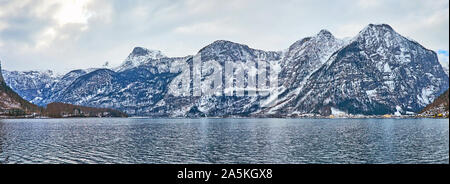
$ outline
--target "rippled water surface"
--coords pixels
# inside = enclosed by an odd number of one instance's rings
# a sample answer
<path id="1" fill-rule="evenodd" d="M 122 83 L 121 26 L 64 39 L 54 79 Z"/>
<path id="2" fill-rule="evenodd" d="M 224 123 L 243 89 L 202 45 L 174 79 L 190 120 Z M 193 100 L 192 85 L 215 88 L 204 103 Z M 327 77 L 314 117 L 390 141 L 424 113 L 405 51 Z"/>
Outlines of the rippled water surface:
<path id="1" fill-rule="evenodd" d="M 45 119 L 31 120 L 0 120 L 0 163 L 7 163 L 444 163 L 449 164 L 449 123 L 447 119 L 440 120 L 430 119 L 335 119 L 331 120 L 321 119 Z"/>

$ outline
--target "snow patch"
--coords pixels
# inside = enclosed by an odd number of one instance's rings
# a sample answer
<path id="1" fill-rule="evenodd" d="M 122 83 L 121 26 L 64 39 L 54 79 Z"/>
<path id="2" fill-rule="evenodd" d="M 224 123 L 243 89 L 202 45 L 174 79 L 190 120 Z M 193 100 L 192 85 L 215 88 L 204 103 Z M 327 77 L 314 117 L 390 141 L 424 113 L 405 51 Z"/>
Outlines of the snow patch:
<path id="1" fill-rule="evenodd" d="M 400 113 L 404 110 L 399 106 L 396 106 L 396 110 L 398 110 L 393 114 L 396 116 L 401 116 L 402 114 Z"/>
<path id="2" fill-rule="evenodd" d="M 366 93 L 368 97 L 376 97 L 377 95 L 377 90 L 375 89 L 373 90 L 367 90 Z"/>
<path id="3" fill-rule="evenodd" d="M 340 117 L 342 116 L 346 116 L 347 114 L 347 113 L 339 109 L 332 107 L 331 110 L 331 114 L 334 116 Z"/>
<path id="4" fill-rule="evenodd" d="M 384 72 L 388 73 L 389 71 L 389 73 L 392 72 L 392 71 L 389 64 L 387 63 L 385 63 L 384 68 Z"/>
<path id="5" fill-rule="evenodd" d="M 385 81 L 384 84 L 386 84 L 389 88 L 390 91 L 394 91 L 395 87 L 395 85 L 394 81 Z"/>
<path id="6" fill-rule="evenodd" d="M 429 104 L 430 104 L 433 99 L 431 99 L 433 92 L 434 92 L 433 87 L 425 87 L 427 88 L 423 88 L 421 93 L 420 96 L 418 94 L 417 97 L 418 99 L 421 104 L 425 106 Z"/>

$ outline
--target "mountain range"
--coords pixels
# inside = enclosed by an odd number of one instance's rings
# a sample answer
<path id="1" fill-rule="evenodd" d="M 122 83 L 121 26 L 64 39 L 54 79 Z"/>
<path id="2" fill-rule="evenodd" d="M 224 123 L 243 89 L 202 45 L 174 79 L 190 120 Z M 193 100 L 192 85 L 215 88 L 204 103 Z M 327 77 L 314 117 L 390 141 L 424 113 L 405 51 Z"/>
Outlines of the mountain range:
<path id="1" fill-rule="evenodd" d="M 384 24 L 370 24 L 351 39 L 343 40 L 336 38 L 328 30 L 322 30 L 316 35 L 299 40 L 284 51 L 265 51 L 251 48 L 246 45 L 223 40 L 216 41 L 201 49 L 196 55 L 183 57 L 167 57 L 160 51 L 136 47 L 119 67 L 82 70 L 75 70 L 63 75 L 56 75 L 51 71 L 40 72 L 34 71 L 25 72 L 3 71 L 6 84 L 25 99 L 42 107 L 54 102 L 60 102 L 93 107 L 117 109 L 135 116 L 172 117 L 198 117 L 202 116 L 225 117 L 241 116 L 264 117 L 284 117 L 310 115 L 351 114 L 372 115 L 394 114 L 398 115 L 413 114 L 420 111 L 449 88 L 449 78 L 438 60 L 436 53 L 425 48 L 417 42 L 399 34 L 391 26 Z M 173 84 L 186 78 L 181 72 L 171 70 L 172 66 L 184 61 L 192 69 L 195 56 L 201 56 L 201 64 L 207 66 L 209 61 L 214 60 L 224 68 L 227 61 L 248 63 L 252 61 L 263 61 L 270 68 L 278 71 L 278 85 L 273 90 L 270 96 L 179 96 L 175 96 L 169 93 Z M 250 70 L 246 64 L 237 70 Z M 271 106 L 261 106 L 266 102 L 270 102 Z M 250 81 L 245 77 L 245 84 Z M 192 79 L 188 82 L 193 83 Z"/>
<path id="2" fill-rule="evenodd" d="M 40 111 L 39 107 L 25 100 L 21 97 L 15 92 L 6 84 L 2 75 L 1 68 L 1 62 L 0 64 L 0 116 L 7 114 L 8 115 L 22 115 Z"/>
<path id="3" fill-rule="evenodd" d="M 35 105 L 24 99 L 6 84 L 3 77 L 0 62 L 0 118 L 4 118 L 31 117 L 50 117 L 54 118 L 71 117 L 127 117 L 126 114 L 116 110 L 104 108 L 98 108 L 79 106 L 69 104 L 59 103 L 53 103 L 47 104 L 45 108 Z M 40 78 L 44 77 L 48 77 L 51 73 L 43 72 L 25 72 L 31 76 Z"/>

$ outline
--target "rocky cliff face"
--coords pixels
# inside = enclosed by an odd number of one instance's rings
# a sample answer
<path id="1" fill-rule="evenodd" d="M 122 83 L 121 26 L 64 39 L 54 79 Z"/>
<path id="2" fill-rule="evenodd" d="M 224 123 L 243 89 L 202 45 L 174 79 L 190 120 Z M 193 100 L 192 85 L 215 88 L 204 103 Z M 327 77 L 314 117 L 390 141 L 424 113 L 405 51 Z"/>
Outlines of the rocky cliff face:
<path id="1" fill-rule="evenodd" d="M 60 102 L 97 107 L 116 108 L 132 115 L 139 115 L 171 117 L 188 116 L 192 117 L 205 116 L 294 116 L 304 114 L 319 114 L 326 115 L 338 113 L 373 115 L 392 114 L 409 114 L 419 111 L 448 89 L 449 79 L 439 63 L 436 54 L 417 43 L 400 35 L 388 25 L 376 25 L 370 24 L 351 40 L 345 41 L 335 38 L 329 31 L 323 30 L 316 35 L 299 40 L 292 45 L 284 52 L 264 51 L 251 48 L 245 45 L 222 40 L 217 41 L 201 49 L 196 55 L 177 58 L 167 57 L 159 51 L 154 51 L 138 47 L 134 48 L 121 66 L 115 69 L 75 70 L 63 76 L 54 77 L 47 75 L 28 73 L 21 75 L 6 74 L 6 82 L 11 81 L 12 87 L 27 99 L 40 104 L 47 104 L 53 102 Z M 270 68 L 276 69 L 279 73 L 279 85 L 270 97 L 240 96 L 193 96 L 194 90 L 193 72 L 187 73 L 171 70 L 172 66 L 181 63 L 185 63 L 192 71 L 194 58 L 200 56 L 202 66 L 210 66 L 212 59 L 223 68 L 227 62 L 243 62 L 234 70 L 239 71 L 252 71 L 251 66 L 247 65 L 250 61 L 262 61 Z M 187 96 L 175 96 L 169 93 L 174 84 L 185 79 L 190 83 Z M 201 81 L 206 81 L 215 71 L 205 71 Z M 273 101 L 272 105 L 265 107 L 260 105 L 262 101 Z M 249 81 L 248 72 L 241 79 L 247 86 Z M 225 87 L 226 79 L 231 76 L 225 76 L 222 82 Z"/>
<path id="2" fill-rule="evenodd" d="M 300 112 L 295 108 L 298 102 L 297 98 L 303 90 L 304 86 L 309 80 L 312 74 L 318 70 L 328 60 L 330 56 L 345 45 L 345 41 L 335 38 L 328 30 L 321 30 L 317 35 L 299 40 L 290 46 L 281 63 L 281 72 L 279 76 L 281 87 L 279 90 L 278 103 L 273 107 L 266 109 L 259 113 L 267 114 L 265 113 L 276 114 L 282 113 L 295 114 Z"/>
<path id="3" fill-rule="evenodd" d="M 334 37 L 329 31 L 325 30 L 321 30 L 316 36 L 312 37 L 308 37 L 296 42 L 290 46 L 281 63 L 283 72 L 281 72 L 280 77 L 283 81 L 282 83 L 287 89 L 293 90 L 299 87 L 308 79 L 310 75 L 323 65 L 328 59 L 331 55 L 343 46 L 345 42 Z"/>

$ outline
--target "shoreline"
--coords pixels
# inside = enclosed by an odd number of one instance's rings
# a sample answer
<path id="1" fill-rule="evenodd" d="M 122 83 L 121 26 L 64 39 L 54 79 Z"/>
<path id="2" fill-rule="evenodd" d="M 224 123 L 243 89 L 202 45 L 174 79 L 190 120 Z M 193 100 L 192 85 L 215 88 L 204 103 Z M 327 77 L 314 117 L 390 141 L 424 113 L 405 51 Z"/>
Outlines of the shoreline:
<path id="1" fill-rule="evenodd" d="M 390 117 L 375 116 L 353 117 L 150 117 L 152 116 L 146 117 L 64 117 L 60 118 L 44 117 L 1 117 L 0 115 L 0 120 L 4 120 L 25 119 L 137 119 L 135 120 L 142 119 L 197 119 L 327 119 L 331 120 L 336 119 L 449 119 L 449 117 L 442 117 L 422 116 L 412 116 Z"/>

